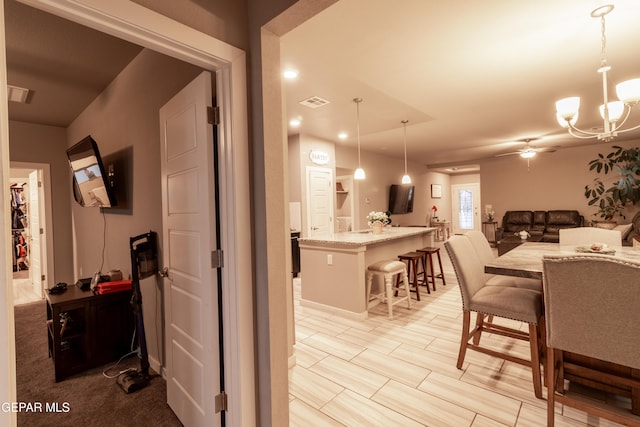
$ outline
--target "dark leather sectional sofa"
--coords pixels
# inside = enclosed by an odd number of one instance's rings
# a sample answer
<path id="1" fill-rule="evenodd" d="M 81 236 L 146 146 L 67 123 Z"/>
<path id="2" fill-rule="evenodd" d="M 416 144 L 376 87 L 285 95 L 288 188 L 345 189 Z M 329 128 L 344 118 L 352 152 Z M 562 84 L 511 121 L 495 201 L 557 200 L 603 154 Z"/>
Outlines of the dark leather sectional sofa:
<path id="1" fill-rule="evenodd" d="M 533 236 L 542 236 L 542 242 L 559 242 L 559 230 L 565 228 L 572 228 L 584 226 L 584 217 L 576 210 L 524 211 L 507 211 L 503 218 L 501 227 L 498 228 L 496 235 L 497 240 L 502 240 L 503 237 L 513 235 L 517 232 L 524 230 L 528 231 Z"/>

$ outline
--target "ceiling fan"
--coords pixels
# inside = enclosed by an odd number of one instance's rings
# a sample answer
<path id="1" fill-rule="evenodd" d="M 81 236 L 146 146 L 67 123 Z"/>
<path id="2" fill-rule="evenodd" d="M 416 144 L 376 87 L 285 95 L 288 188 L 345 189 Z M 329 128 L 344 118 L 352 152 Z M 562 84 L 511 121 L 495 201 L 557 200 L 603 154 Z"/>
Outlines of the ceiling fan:
<path id="1" fill-rule="evenodd" d="M 544 152 L 555 152 L 557 149 L 557 147 L 536 148 L 531 145 L 531 142 L 536 140 L 539 138 L 525 138 L 517 141 L 525 144 L 524 148 L 517 151 L 507 153 L 497 154 L 496 157 L 499 157 L 519 154 L 522 158 L 528 159 L 533 158 L 537 153 Z"/>

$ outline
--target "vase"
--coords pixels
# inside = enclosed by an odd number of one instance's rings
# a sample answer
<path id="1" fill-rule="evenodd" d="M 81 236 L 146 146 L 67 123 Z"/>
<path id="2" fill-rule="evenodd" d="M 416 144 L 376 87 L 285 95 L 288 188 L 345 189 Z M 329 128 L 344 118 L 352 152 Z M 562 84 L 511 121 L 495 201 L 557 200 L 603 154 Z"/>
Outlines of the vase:
<path id="1" fill-rule="evenodd" d="M 374 222 L 371 226 L 373 235 L 374 234 L 381 234 L 384 226 L 385 225 L 380 222 Z"/>

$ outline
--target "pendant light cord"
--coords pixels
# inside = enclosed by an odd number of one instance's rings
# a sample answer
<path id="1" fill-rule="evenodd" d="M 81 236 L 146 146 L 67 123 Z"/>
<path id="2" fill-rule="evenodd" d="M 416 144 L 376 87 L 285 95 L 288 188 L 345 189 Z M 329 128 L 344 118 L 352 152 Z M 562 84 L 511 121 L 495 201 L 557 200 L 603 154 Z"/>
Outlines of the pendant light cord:
<path id="1" fill-rule="evenodd" d="M 357 133 L 358 153 L 358 165 L 359 169 L 361 167 L 360 146 L 360 122 L 359 105 L 361 101 L 362 103 L 362 98 L 354 98 L 354 102 L 356 103 L 357 121 Z"/>
<path id="2" fill-rule="evenodd" d="M 407 158 L 406 139 L 406 125 L 408 122 L 408 120 L 403 120 L 402 122 L 404 126 L 404 163 L 405 175 L 409 175 L 407 173 Z"/>

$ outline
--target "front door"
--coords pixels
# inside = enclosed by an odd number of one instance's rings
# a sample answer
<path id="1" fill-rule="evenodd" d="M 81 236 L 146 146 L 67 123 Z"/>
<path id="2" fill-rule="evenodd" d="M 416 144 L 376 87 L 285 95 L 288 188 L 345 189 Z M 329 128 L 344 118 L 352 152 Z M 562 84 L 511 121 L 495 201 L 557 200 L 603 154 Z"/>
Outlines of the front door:
<path id="1" fill-rule="evenodd" d="M 460 184 L 452 185 L 452 213 L 453 217 L 452 224 L 452 233 L 459 234 L 471 230 L 481 230 L 480 203 L 480 187 L 478 183 L 471 183 L 469 184 Z"/>
<path id="2" fill-rule="evenodd" d="M 311 237 L 319 235 L 325 235 L 333 232 L 333 200 L 334 196 L 333 177 L 332 170 L 325 168 L 307 167 L 307 236 Z"/>
<path id="3" fill-rule="evenodd" d="M 205 71 L 160 109 L 163 230 L 163 262 L 168 271 L 168 276 L 165 280 L 165 305 L 167 402 L 185 426 L 221 426 L 221 416 L 215 413 L 214 398 L 220 391 L 220 365 L 217 284 L 217 276 L 212 264 L 212 255 L 216 248 L 215 223 L 216 219 L 213 126 L 208 123 L 208 110 L 212 105 L 211 73 Z"/>

